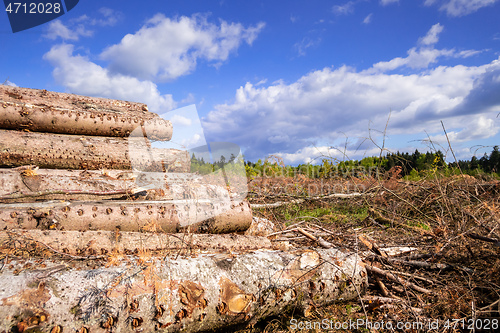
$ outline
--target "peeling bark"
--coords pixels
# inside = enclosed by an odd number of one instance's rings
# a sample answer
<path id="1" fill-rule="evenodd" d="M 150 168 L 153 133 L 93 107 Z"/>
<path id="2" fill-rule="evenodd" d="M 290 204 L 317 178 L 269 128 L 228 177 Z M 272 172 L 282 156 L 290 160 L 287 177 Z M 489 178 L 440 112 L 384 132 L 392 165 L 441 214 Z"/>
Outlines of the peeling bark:
<path id="1" fill-rule="evenodd" d="M 97 259 L 93 265 L 89 262 L 54 259 L 47 261 L 31 259 L 27 260 L 10 259 L 4 267 L 0 281 L 0 329 L 8 331 L 16 327 L 33 327 L 46 332 L 55 327 L 62 328 L 66 331 L 76 331 L 84 327 L 91 332 L 99 332 L 104 328 L 119 332 L 131 331 L 137 329 L 144 331 L 177 332 L 181 330 L 191 332 L 226 329 L 234 325 L 250 325 L 269 316 L 278 315 L 286 311 L 305 311 L 337 301 L 356 298 L 363 293 L 367 285 L 367 274 L 358 257 L 354 254 L 344 253 L 336 249 L 322 250 L 303 250 L 290 252 L 272 251 L 257 251 L 250 253 L 224 255 L 209 253 L 188 257 L 159 257 L 111 255 L 106 263 Z"/>
<path id="2" fill-rule="evenodd" d="M 145 171 L 174 172 L 190 172 L 190 157 L 188 152 L 174 149 L 163 149 L 151 148 L 146 138 L 123 138 L 80 136 L 60 134 L 21 132 L 21 131 L 0 130 L 0 167 L 16 167 L 24 165 L 34 164 L 41 168 L 68 169 L 129 169 L 133 167 L 138 170 Z"/>
<path id="3" fill-rule="evenodd" d="M 148 138 L 154 140 L 170 140 L 172 135 L 172 125 L 170 121 L 162 119 L 156 114 L 148 112 L 145 104 L 99 98 L 95 98 L 63 93 L 49 92 L 45 90 L 41 90 L 13 87 L 0 85 L 0 128 L 18 130 L 22 129 L 37 132 L 99 136 L 127 137 L 139 126 L 146 133 Z"/>

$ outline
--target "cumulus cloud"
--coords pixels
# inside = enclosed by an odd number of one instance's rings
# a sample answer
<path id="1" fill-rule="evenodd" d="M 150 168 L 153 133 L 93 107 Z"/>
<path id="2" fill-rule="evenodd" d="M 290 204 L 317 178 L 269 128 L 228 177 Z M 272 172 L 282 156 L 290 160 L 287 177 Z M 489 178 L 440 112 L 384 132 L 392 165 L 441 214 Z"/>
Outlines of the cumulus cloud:
<path id="1" fill-rule="evenodd" d="M 461 105 L 456 111 L 464 114 L 472 112 L 490 111 L 491 112 L 500 112 L 500 60 L 497 60 L 485 67 L 485 72 L 475 81 L 473 86 Z"/>
<path id="2" fill-rule="evenodd" d="M 429 137 L 428 140 L 438 143 L 446 143 L 449 138 L 449 140 L 455 144 L 463 142 L 467 142 L 473 140 L 481 140 L 493 137 L 500 132 L 500 125 L 498 121 L 496 121 L 495 117 L 490 114 L 480 115 L 476 117 L 471 117 L 467 122 L 465 128 L 459 125 L 457 129 L 451 131 L 447 131 L 448 138 L 443 134 L 434 135 Z"/>
<path id="3" fill-rule="evenodd" d="M 161 14 L 158 14 L 152 18 L 139 30 L 135 33 L 126 35 L 119 44 L 112 45 L 102 52 L 101 59 L 110 61 L 109 69 L 113 72 L 150 80 L 171 80 L 190 73 L 195 69 L 198 60 L 202 59 L 215 64 L 226 61 L 231 53 L 235 52 L 242 43 L 252 44 L 266 24 L 261 22 L 254 26 L 245 27 L 239 23 L 231 23 L 221 20 L 218 25 L 211 23 L 202 15 L 195 15 L 191 17 L 182 16 L 175 18 L 168 18 Z"/>
<path id="4" fill-rule="evenodd" d="M 443 1 L 435 0 L 426 0 L 424 4 L 428 6 L 434 5 L 436 3 L 441 3 L 440 10 L 444 11 L 450 16 L 454 17 L 458 17 L 468 15 L 475 12 L 484 7 L 491 6 L 498 2 L 498 0 L 441 0 Z"/>
<path id="5" fill-rule="evenodd" d="M 90 61 L 87 57 L 73 54 L 74 50 L 74 46 L 70 44 L 62 44 L 52 47 L 50 51 L 45 54 L 43 58 L 48 61 L 54 66 L 53 75 L 57 82 L 61 84 L 67 88 L 69 92 L 74 93 L 91 96 L 95 96 L 126 100 L 146 103 L 151 111 L 156 112 L 162 112 L 170 110 L 176 106 L 171 95 L 161 95 L 154 83 L 149 81 L 141 81 L 133 77 L 120 74 L 113 74 L 108 70 Z"/>
<path id="6" fill-rule="evenodd" d="M 304 162 L 312 156 L 313 147 L 325 147 L 343 141 L 346 135 L 350 138 L 367 137 L 368 128 L 384 129 L 389 113 L 392 109 L 388 132 L 392 135 L 405 135 L 425 132 L 436 133 L 442 130 L 439 120 L 444 119 L 450 124 L 450 131 L 462 128 L 464 123 L 471 124 L 468 129 L 456 130 L 458 139 L 464 141 L 481 137 L 481 130 L 473 131 L 474 125 L 468 121 L 472 115 L 483 130 L 493 130 L 491 120 L 498 114 L 491 112 L 500 108 L 500 59 L 481 66 L 442 66 L 427 68 L 431 61 L 442 55 L 456 56 L 457 52 L 453 50 L 436 50 L 427 46 L 423 49 L 410 50 L 408 58 L 397 58 L 387 62 L 386 69 L 404 65 L 426 70 L 411 74 L 393 74 L 382 71 L 380 63 L 367 70 L 359 71 L 347 66 L 336 68 L 325 68 L 308 73 L 292 83 L 278 81 L 271 84 L 258 86 L 248 83 L 236 90 L 234 101 L 217 105 L 203 120 L 205 131 L 210 141 L 232 141 L 245 148 L 245 155 L 250 159 L 262 158 L 266 155 L 279 153 L 290 163 Z M 437 36 L 439 29 L 434 28 L 426 36 Z M 349 147 L 351 153 L 355 152 L 356 147 Z"/>

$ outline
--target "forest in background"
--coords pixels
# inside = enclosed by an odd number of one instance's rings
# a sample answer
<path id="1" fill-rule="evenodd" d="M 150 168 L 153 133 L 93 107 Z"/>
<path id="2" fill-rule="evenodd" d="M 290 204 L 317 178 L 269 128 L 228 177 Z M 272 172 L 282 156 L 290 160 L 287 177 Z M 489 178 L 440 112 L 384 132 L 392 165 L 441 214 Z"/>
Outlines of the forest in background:
<path id="1" fill-rule="evenodd" d="M 401 167 L 400 175 L 409 180 L 416 180 L 429 174 L 438 172 L 441 176 L 449 176 L 457 174 L 465 174 L 476 177 L 500 177 L 500 155 L 499 146 L 494 146 L 490 154 L 485 153 L 480 159 L 474 156 L 469 160 L 460 160 L 456 162 L 446 163 L 444 154 L 440 151 L 420 153 L 417 148 L 413 153 L 403 152 L 390 153 L 377 157 L 366 157 L 360 160 L 350 160 L 338 161 L 331 158 L 323 158 L 320 164 L 300 164 L 296 166 L 285 165 L 279 157 L 271 156 L 263 161 L 260 159 L 256 162 L 244 161 L 246 175 L 250 179 L 257 177 L 294 177 L 298 175 L 303 175 L 311 179 L 322 178 L 331 178 L 364 177 L 369 176 L 378 177 L 383 175 L 394 167 Z M 232 155 L 227 159 L 223 156 L 214 163 L 205 162 L 203 158 L 198 159 L 193 152 L 191 160 L 191 171 L 206 174 L 217 171 L 223 167 L 227 169 L 232 167 L 237 157 Z"/>

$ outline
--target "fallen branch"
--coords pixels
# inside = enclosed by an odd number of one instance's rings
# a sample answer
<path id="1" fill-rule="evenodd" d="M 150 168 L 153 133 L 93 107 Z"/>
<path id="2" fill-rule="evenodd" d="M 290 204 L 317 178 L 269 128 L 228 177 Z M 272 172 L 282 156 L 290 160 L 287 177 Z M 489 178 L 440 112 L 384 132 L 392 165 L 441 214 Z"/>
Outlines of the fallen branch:
<path id="1" fill-rule="evenodd" d="M 318 243 L 321 247 L 326 248 L 328 249 L 333 247 L 334 246 L 330 243 L 326 241 L 321 237 L 318 237 L 314 236 L 303 229 L 301 228 L 297 228 L 297 231 L 305 236 L 310 239 Z"/>
<path id="2" fill-rule="evenodd" d="M 495 238 L 491 238 L 487 237 L 472 233 L 467 233 L 466 236 L 470 238 L 487 242 L 493 243 L 494 246 L 499 247 L 500 247 L 500 242 L 499 240 Z"/>
<path id="3" fill-rule="evenodd" d="M 381 256 L 387 258 L 387 254 L 382 250 L 380 248 L 373 240 L 369 240 L 367 236 L 360 234 L 358 237 L 358 238 L 368 249 L 376 254 Z"/>
<path id="4" fill-rule="evenodd" d="M 364 265 L 367 270 L 367 271 L 381 275 L 392 281 L 399 283 L 404 286 L 426 294 L 433 294 L 433 292 L 427 289 L 418 286 L 412 283 L 401 278 L 390 272 L 388 272 L 374 266 L 368 265 Z"/>
<path id="5" fill-rule="evenodd" d="M 341 193 L 335 193 L 323 196 L 311 197 L 309 197 L 305 199 L 298 199 L 287 201 L 279 201 L 274 203 L 264 204 L 251 204 L 251 208 L 253 209 L 270 208 L 274 208 L 289 204 L 298 204 L 303 202 L 306 200 L 318 200 L 332 198 L 348 198 L 357 197 L 362 195 L 362 193 L 356 193 L 351 193 L 347 194 Z"/>

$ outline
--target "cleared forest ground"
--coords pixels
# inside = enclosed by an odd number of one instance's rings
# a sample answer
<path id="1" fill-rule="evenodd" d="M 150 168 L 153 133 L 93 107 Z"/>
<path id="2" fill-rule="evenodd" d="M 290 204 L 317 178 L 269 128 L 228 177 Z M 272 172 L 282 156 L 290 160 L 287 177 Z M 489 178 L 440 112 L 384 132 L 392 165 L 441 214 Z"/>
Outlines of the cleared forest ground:
<path id="1" fill-rule="evenodd" d="M 314 303 L 306 313 L 288 313 L 248 329 L 243 332 L 322 332 L 326 331 L 359 332 L 401 331 L 410 332 L 490 332 L 500 331 L 500 182 L 494 179 L 486 180 L 464 175 L 443 178 L 431 175 L 421 181 L 403 181 L 396 171 L 382 179 L 367 178 L 333 179 L 310 179 L 305 177 L 283 178 L 255 178 L 249 182 L 249 199 L 252 204 L 260 204 L 253 214 L 274 221 L 277 231 L 269 238 L 278 245 L 285 247 L 321 247 L 327 244 L 357 252 L 362 257 L 369 273 L 369 287 L 367 293 L 355 302 L 333 304 L 325 308 L 315 308 Z M 335 197 L 334 193 L 352 194 L 343 198 Z"/>

